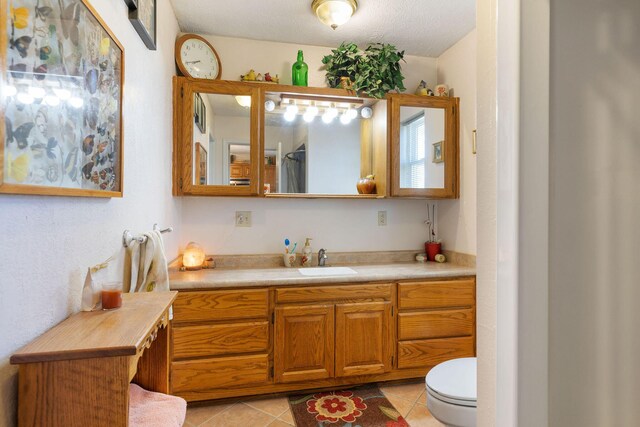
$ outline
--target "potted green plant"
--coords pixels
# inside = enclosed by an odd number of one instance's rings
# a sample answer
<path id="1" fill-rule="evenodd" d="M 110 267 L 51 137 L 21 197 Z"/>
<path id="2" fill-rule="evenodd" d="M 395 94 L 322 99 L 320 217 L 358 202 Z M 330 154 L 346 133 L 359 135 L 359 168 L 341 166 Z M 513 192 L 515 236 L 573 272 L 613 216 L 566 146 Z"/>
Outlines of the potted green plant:
<path id="1" fill-rule="evenodd" d="M 343 42 L 337 49 L 332 50 L 332 54 L 323 57 L 322 62 L 326 71 L 326 79 L 330 86 L 334 88 L 341 86 L 341 80 L 348 79 L 351 84 L 356 78 L 356 69 L 361 53 L 356 44 Z"/>
<path id="2" fill-rule="evenodd" d="M 383 98 L 390 91 L 396 91 L 401 92 L 406 90 L 403 84 L 404 77 L 401 72 L 400 61 L 403 60 L 404 51 L 397 51 L 395 45 L 376 43 L 366 48 L 358 63 L 356 77 L 353 85 L 356 90 L 374 98 Z"/>
<path id="3" fill-rule="evenodd" d="M 397 51 L 394 45 L 378 43 L 370 45 L 363 51 L 359 50 L 355 43 L 343 43 L 336 49 L 332 50 L 332 54 L 325 56 L 322 60 L 326 74 L 327 81 L 331 87 L 344 87 L 342 82 L 347 77 L 352 83 L 352 89 L 359 93 L 376 98 L 382 98 L 390 91 L 396 91 L 400 92 L 405 90 L 403 83 L 404 77 L 401 71 L 400 63 L 403 59 L 404 51 Z"/>

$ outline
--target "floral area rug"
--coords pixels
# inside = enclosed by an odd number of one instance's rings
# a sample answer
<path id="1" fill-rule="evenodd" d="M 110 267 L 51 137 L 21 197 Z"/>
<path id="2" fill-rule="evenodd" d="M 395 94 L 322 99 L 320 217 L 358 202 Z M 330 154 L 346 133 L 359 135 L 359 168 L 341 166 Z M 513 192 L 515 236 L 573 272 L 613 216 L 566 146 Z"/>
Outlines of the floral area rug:
<path id="1" fill-rule="evenodd" d="M 304 395 L 290 396 L 289 400 L 296 427 L 410 427 L 405 420 L 376 386 L 367 386 L 349 390 L 326 392 Z"/>

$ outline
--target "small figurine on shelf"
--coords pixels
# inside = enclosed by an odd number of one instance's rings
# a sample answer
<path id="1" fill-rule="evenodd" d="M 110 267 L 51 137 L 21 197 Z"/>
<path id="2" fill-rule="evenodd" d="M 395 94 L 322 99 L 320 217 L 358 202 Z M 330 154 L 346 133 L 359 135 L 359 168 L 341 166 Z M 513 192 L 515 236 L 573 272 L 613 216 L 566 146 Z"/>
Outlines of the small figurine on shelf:
<path id="1" fill-rule="evenodd" d="M 256 81 L 256 75 L 254 70 L 252 68 L 247 74 L 243 75 L 241 75 L 241 81 Z"/>
<path id="2" fill-rule="evenodd" d="M 264 78 L 262 74 L 260 73 L 258 73 L 255 79 L 256 81 L 260 82 L 264 81 Z"/>
<path id="3" fill-rule="evenodd" d="M 416 95 L 425 96 L 433 96 L 434 94 L 432 90 L 428 87 L 426 82 L 422 79 L 421 81 L 417 88 L 415 92 Z"/>
<path id="4" fill-rule="evenodd" d="M 449 95 L 449 87 L 445 84 L 441 84 L 436 86 L 436 92 L 437 96 L 444 97 L 448 97 Z"/>
<path id="5" fill-rule="evenodd" d="M 279 78 L 277 74 L 275 77 L 273 77 L 271 76 L 269 72 L 268 72 L 266 73 L 265 74 L 264 79 L 266 82 L 270 82 L 278 84 L 279 82 Z"/>

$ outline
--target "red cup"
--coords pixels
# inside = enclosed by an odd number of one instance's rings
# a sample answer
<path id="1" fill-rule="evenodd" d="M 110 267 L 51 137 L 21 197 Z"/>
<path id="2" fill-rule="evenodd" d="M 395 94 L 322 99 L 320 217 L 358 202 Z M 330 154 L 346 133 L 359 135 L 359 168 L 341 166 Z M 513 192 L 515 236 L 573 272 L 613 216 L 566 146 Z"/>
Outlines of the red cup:
<path id="1" fill-rule="evenodd" d="M 441 243 L 431 242 L 426 242 L 425 245 L 425 253 L 426 251 L 428 261 L 435 261 L 435 256 L 440 253 L 441 253 Z"/>

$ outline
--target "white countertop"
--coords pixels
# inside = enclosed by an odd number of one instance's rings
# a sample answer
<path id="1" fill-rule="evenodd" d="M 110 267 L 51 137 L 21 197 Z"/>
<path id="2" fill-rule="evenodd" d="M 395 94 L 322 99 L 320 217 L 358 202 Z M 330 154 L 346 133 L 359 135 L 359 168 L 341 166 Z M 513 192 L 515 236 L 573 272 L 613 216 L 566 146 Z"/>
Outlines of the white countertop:
<path id="1" fill-rule="evenodd" d="M 367 265 L 349 265 L 358 274 L 327 276 L 305 276 L 299 272 L 297 268 L 222 269 L 205 269 L 198 271 L 170 271 L 170 286 L 172 290 L 208 289 L 244 286 L 248 287 L 259 286 L 280 286 L 318 284 L 349 283 L 425 279 L 454 277 L 473 276 L 477 273 L 475 268 L 447 263 L 436 263 L 432 262 L 420 263 L 402 263 Z"/>

